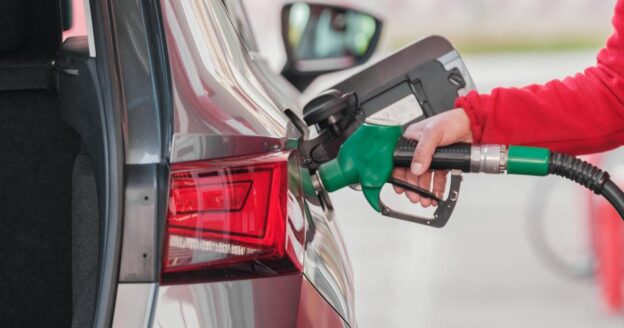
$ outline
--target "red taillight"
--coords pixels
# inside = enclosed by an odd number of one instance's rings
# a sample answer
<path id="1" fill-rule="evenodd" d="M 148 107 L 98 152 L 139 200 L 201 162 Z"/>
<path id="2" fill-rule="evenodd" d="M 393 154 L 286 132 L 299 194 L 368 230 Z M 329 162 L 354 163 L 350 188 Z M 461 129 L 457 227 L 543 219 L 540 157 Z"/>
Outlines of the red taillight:
<path id="1" fill-rule="evenodd" d="M 288 153 L 278 153 L 262 156 L 200 162 L 172 164 L 167 219 L 167 230 L 163 266 L 163 282 L 175 282 L 190 274 L 200 280 L 223 279 L 257 275 L 258 271 L 293 272 L 298 270 L 298 260 L 289 252 L 287 230 L 291 228 L 287 225 L 288 179 Z"/>

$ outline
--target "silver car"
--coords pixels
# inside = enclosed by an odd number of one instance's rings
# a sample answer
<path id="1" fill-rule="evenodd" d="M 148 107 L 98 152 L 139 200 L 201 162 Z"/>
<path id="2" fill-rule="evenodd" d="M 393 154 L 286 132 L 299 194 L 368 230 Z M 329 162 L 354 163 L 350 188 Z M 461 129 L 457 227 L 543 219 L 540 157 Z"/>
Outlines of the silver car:
<path id="1" fill-rule="evenodd" d="M 372 16 L 348 8 L 316 4 L 295 3 L 284 6 L 282 20 L 288 62 L 281 73 L 273 72 L 258 51 L 247 14 L 240 0 L 85 0 L 84 9 L 74 5 L 80 1 L 0 1 L 0 178 L 2 277 L 0 317 L 1 326 L 152 327 L 356 327 L 351 266 L 338 227 L 327 214 L 327 203 L 305 189 L 309 171 L 296 148 L 301 135 L 292 122 L 301 117 L 300 90 L 321 74 L 351 67 L 369 60 L 379 38 L 381 23 Z M 61 31 L 79 23 L 84 16 L 85 35 L 61 39 Z"/>

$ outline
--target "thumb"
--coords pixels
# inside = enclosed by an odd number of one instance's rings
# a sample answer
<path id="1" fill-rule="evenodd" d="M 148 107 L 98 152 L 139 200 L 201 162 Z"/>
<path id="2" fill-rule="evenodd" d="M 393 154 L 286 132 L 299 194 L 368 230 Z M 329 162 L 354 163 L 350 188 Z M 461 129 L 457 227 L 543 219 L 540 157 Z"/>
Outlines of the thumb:
<path id="1" fill-rule="evenodd" d="M 428 170 L 431 163 L 432 157 L 438 145 L 438 139 L 435 133 L 423 133 L 418 141 L 417 147 L 416 147 L 412 161 L 411 168 L 411 173 L 419 176 L 423 174 Z"/>

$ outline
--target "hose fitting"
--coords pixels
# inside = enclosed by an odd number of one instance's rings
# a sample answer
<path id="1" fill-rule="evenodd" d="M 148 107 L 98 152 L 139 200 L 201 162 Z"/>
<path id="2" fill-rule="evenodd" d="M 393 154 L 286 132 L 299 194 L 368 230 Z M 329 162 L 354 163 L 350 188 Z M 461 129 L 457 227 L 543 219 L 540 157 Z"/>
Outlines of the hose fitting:
<path id="1" fill-rule="evenodd" d="M 510 174 L 529 175 L 536 176 L 546 176 L 548 173 L 550 155 L 550 151 L 546 148 L 519 146 L 509 146 L 508 151 L 507 173 Z"/>
<path id="2" fill-rule="evenodd" d="M 507 147 L 504 145 L 471 145 L 470 163 L 470 172 L 475 173 L 501 174 L 507 170 Z"/>

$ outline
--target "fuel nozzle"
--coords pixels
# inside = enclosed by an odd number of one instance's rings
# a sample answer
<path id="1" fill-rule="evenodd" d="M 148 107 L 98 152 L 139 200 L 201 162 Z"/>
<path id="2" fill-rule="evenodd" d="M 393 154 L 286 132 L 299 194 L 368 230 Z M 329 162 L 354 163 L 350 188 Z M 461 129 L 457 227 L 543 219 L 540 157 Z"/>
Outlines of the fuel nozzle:
<path id="1" fill-rule="evenodd" d="M 457 201 L 461 182 L 461 170 L 451 168 L 451 184 L 448 198 L 444 200 L 439 199 L 428 191 L 412 185 L 404 181 L 398 181 L 390 177 L 395 164 L 395 152 L 402 133 L 401 127 L 388 122 L 367 122 L 357 129 L 345 142 L 341 147 L 336 158 L 320 166 L 317 173 L 322 189 L 331 192 L 352 185 L 359 184 L 365 197 L 371 206 L 382 215 L 417 223 L 438 227 L 444 226 L 450 217 Z M 384 185 L 389 182 L 438 201 L 438 205 L 433 218 L 426 218 L 399 212 L 385 205 L 381 198 L 381 191 Z M 449 152 L 450 155 L 443 158 L 454 159 L 464 156 L 456 152 Z M 462 161 L 458 160 L 452 163 L 457 164 Z M 468 167 L 470 163 L 468 155 Z"/>
<path id="2" fill-rule="evenodd" d="M 607 173 L 588 163 L 569 155 L 557 153 L 551 153 L 548 149 L 536 147 L 493 145 L 480 145 L 461 143 L 437 148 L 432 159 L 431 170 L 451 170 L 451 182 L 447 199 L 440 199 L 429 191 L 392 178 L 391 174 L 394 167 L 410 167 L 417 142 L 401 138 L 402 130 L 399 125 L 385 125 L 379 122 L 367 122 L 356 130 L 342 145 L 336 158 L 320 166 L 318 171 L 319 183 L 322 189 L 331 192 L 350 185 L 359 184 L 369 204 L 377 211 L 386 216 L 437 227 L 444 226 L 452 213 L 458 198 L 462 172 L 468 173 L 511 174 L 542 176 L 553 174 L 568 178 L 607 198 L 624 218 L 624 195 L 610 179 Z M 382 187 L 388 182 L 439 202 L 433 218 L 424 218 L 395 211 L 384 204 L 380 197 Z"/>
<path id="3" fill-rule="evenodd" d="M 341 147 L 336 158 L 320 166 L 318 172 L 323 188 L 329 192 L 333 192 L 346 186 L 359 184 L 367 200 L 376 211 L 381 211 L 379 196 L 383 185 L 387 183 L 393 168 L 393 154 L 397 143 L 402 133 L 401 127 L 397 125 L 384 125 L 365 123 L 356 130 L 344 143 Z"/>

